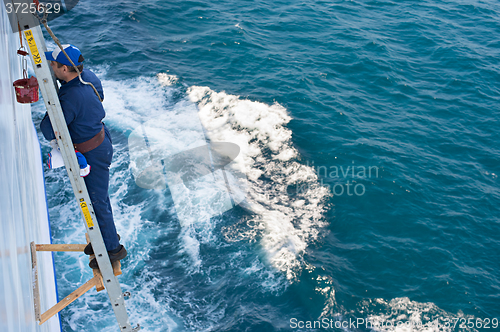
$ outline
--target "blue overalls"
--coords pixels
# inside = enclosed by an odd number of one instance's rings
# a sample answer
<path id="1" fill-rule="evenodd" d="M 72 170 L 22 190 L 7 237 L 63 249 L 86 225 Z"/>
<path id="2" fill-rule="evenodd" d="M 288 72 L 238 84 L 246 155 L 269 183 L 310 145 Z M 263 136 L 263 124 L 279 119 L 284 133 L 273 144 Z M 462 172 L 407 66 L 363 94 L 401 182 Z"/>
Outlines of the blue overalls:
<path id="1" fill-rule="evenodd" d="M 58 95 L 73 143 L 84 143 L 100 132 L 103 125 L 105 133 L 104 141 L 96 148 L 83 154 L 91 168 L 90 174 L 84 178 L 99 226 L 107 251 L 112 251 L 120 246 L 115 226 L 108 192 L 109 178 L 109 168 L 111 164 L 113 153 L 112 141 L 109 131 L 101 121 L 105 116 L 104 108 L 91 86 L 82 84 L 77 76 L 76 78 L 68 82 L 63 82 Z M 104 99 L 101 82 L 94 73 L 84 68 L 81 75 L 84 81 L 93 83 L 100 95 L 101 99 Z M 47 112 L 40 125 L 41 130 L 45 138 L 49 140 L 56 139 Z"/>

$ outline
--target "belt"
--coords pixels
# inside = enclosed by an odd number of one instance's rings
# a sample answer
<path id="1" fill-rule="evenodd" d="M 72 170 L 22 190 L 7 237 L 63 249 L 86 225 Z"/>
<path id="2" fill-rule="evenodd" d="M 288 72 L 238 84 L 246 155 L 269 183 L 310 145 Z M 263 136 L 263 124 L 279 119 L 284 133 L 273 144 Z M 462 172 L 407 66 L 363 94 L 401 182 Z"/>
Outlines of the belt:
<path id="1" fill-rule="evenodd" d="M 82 153 L 85 153 L 90 151 L 98 147 L 103 141 L 105 136 L 104 126 L 103 124 L 101 131 L 92 138 L 84 142 L 76 144 L 73 144 L 75 149 L 76 150 Z"/>

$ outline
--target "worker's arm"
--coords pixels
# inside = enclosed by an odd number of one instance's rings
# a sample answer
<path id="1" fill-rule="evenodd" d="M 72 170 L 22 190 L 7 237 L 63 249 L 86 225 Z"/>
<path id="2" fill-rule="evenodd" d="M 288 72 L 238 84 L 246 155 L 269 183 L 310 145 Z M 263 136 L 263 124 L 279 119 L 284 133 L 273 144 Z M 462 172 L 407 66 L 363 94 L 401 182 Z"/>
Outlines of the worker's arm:
<path id="1" fill-rule="evenodd" d="M 55 137 L 50 121 L 48 114 L 48 112 L 46 112 L 46 113 L 40 124 L 40 128 L 45 138 L 50 141 L 50 140 L 55 139 Z"/>
<path id="2" fill-rule="evenodd" d="M 99 78 L 92 72 L 90 70 L 84 69 L 84 71 L 88 80 L 93 84 L 97 91 L 102 101 L 104 100 L 104 96 L 102 84 Z"/>
<path id="3" fill-rule="evenodd" d="M 65 99 L 62 95 L 60 101 L 62 107 L 64 116 L 65 116 L 66 124 L 68 125 L 76 118 L 76 113 L 73 105 Z M 40 128 L 45 138 L 49 141 L 56 138 L 47 112 L 46 112 L 45 116 L 42 120 L 40 124 Z"/>

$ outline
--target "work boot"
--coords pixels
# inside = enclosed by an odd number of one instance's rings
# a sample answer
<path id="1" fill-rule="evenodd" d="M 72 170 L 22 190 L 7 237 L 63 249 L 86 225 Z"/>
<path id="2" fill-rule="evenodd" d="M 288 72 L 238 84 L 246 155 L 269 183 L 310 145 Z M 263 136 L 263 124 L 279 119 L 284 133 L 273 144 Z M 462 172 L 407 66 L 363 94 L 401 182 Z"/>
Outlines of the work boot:
<path id="1" fill-rule="evenodd" d="M 87 255 L 93 255 L 94 253 L 91 243 L 88 243 L 84 250 L 84 253 Z M 119 242 L 120 240 L 121 239 L 119 234 L 117 234 L 118 238 Z"/>
<path id="2" fill-rule="evenodd" d="M 127 252 L 124 246 L 120 245 L 119 249 L 120 250 L 116 249 L 112 251 L 108 251 L 109 258 L 111 263 L 121 260 L 127 256 Z M 90 261 L 89 266 L 93 269 L 99 269 L 98 264 L 96 258 L 94 258 Z M 115 253 L 112 253 L 116 250 L 119 250 Z"/>

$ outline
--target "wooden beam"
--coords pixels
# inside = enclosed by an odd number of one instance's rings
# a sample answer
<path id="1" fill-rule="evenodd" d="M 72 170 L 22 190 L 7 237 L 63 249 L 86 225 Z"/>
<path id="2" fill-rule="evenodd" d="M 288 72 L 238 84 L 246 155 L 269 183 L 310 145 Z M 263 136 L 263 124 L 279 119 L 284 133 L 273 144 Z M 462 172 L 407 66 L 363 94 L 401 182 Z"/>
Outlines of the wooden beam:
<path id="1" fill-rule="evenodd" d="M 115 276 L 121 275 L 122 273 L 121 267 L 121 263 L 120 261 L 116 261 L 112 263 L 113 271 Z"/>
<path id="2" fill-rule="evenodd" d="M 92 269 L 94 276 L 99 276 L 99 283 L 96 284 L 96 288 L 97 292 L 104 290 L 104 286 L 102 278 L 102 276 L 99 269 Z M 122 274 L 121 265 L 121 261 L 117 261 L 112 263 L 112 266 L 115 277 Z M 86 238 L 88 244 L 90 242 L 89 238 L 88 233 L 86 233 Z M 93 259 L 96 255 L 90 255 L 89 257 L 89 261 Z"/>
<path id="3" fill-rule="evenodd" d="M 39 325 L 43 324 L 45 322 L 53 316 L 59 312 L 82 295 L 95 286 L 98 281 L 98 277 L 94 277 L 88 281 L 83 285 L 59 302 L 51 308 L 41 315 L 41 319 Z"/>
<path id="4" fill-rule="evenodd" d="M 39 251 L 55 251 L 60 252 L 64 251 L 77 252 L 83 252 L 86 245 L 87 244 L 37 244 L 36 246 L 36 250 Z"/>
<path id="5" fill-rule="evenodd" d="M 96 291 L 99 292 L 105 289 L 103 282 L 102 276 L 100 272 L 100 270 L 94 269 L 92 269 L 92 270 L 94 277 L 98 277 L 98 281 L 96 284 Z M 85 233 L 87 244 L 90 243 L 90 239 L 88 233 Z M 93 259 L 96 256 L 94 255 L 90 255 L 89 257 L 89 261 Z"/>
<path id="6" fill-rule="evenodd" d="M 96 291 L 99 292 L 105 289 L 103 282 L 102 276 L 99 270 L 92 269 L 93 271 L 94 277 L 97 277 L 98 279 L 98 281 L 95 286 L 96 287 Z"/>
<path id="7" fill-rule="evenodd" d="M 35 319 L 39 322 L 41 318 L 40 313 L 41 310 L 40 303 L 39 285 L 38 280 L 37 258 L 36 253 L 35 243 L 32 241 L 30 244 L 32 263 L 32 282 L 33 298 L 35 315 Z"/>
<path id="8" fill-rule="evenodd" d="M 99 280 L 97 284 L 96 283 L 96 288 L 97 292 L 104 290 L 104 286 L 102 276 L 99 269 L 92 269 L 93 271 L 94 276 L 98 276 L 99 278 Z M 120 261 L 116 261 L 112 263 L 112 264 L 114 275 L 117 276 L 122 274 Z"/>

